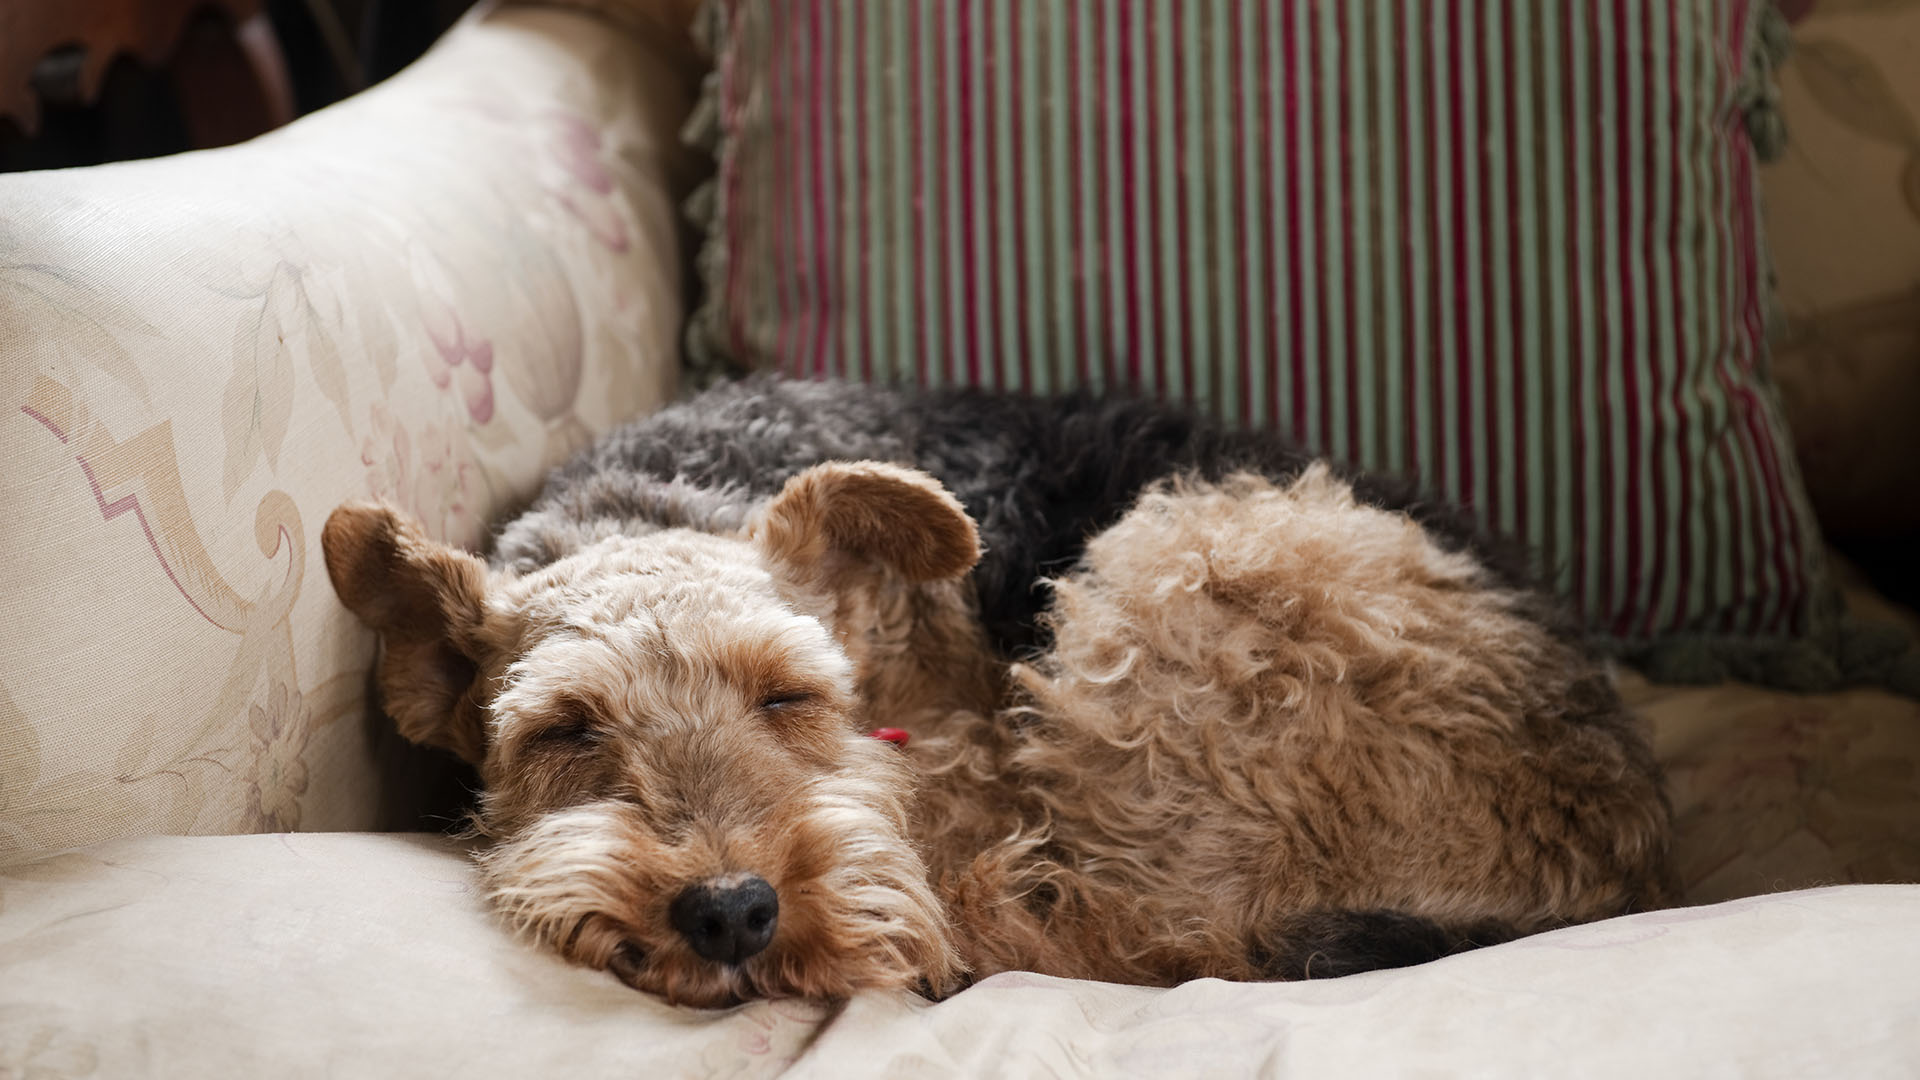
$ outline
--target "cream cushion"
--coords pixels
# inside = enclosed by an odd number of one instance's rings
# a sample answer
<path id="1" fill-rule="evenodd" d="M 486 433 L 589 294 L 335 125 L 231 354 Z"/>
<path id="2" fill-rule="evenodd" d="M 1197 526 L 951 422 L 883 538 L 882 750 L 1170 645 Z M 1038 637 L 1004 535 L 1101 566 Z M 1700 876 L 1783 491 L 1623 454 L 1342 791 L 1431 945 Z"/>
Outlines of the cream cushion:
<path id="1" fill-rule="evenodd" d="M 1419 967 L 1311 984 L 1229 984 L 1206 979 L 1165 991 L 1013 974 L 997 976 L 936 1006 L 904 994 L 867 993 L 835 1011 L 793 1002 L 761 1002 L 722 1012 L 678 1010 L 511 941 L 486 913 L 463 848 L 423 835 L 297 834 L 128 840 L 0 868 L 0 1076 L 358 1077 L 722 1077 L 1164 1076 L 1866 1076 L 1902 1074 L 1920 1057 L 1920 886 L 1844 886 L 1633 916 L 1549 934 Z"/>

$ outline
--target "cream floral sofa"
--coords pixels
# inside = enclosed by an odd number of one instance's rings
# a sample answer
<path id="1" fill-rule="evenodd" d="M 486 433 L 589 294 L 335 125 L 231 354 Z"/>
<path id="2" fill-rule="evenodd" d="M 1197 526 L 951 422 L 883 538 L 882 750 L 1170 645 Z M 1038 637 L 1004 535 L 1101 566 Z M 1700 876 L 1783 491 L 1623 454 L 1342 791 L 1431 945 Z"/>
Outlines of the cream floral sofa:
<path id="1" fill-rule="evenodd" d="M 649 19 L 614 25 L 575 11 L 482 9 L 411 70 L 370 92 L 245 146 L 138 164 L 0 178 L 0 1011 L 0 1077 L 1015 1075 L 1470 1073 L 1896 1074 L 1920 1058 L 1920 887 L 1845 883 L 1920 881 L 1920 704 L 1872 691 L 1797 698 L 1733 686 L 1659 689 L 1627 676 L 1673 778 L 1689 897 L 1701 905 L 1559 932 L 1412 970 L 1306 985 L 1236 986 L 1203 980 L 1168 992 L 1003 975 L 940 1005 L 875 993 L 836 1009 L 763 1002 L 716 1014 L 677 1011 L 513 943 L 484 913 L 461 845 L 434 833 L 463 792 L 447 761 L 402 746 L 367 706 L 372 641 L 333 600 L 315 549 L 320 522 L 344 498 L 380 494 L 414 510 L 437 536 L 477 545 L 489 520 L 532 494 L 545 470 L 596 433 L 673 395 L 688 262 L 676 204 L 687 170 L 676 135 L 690 101 L 679 55 Z"/>

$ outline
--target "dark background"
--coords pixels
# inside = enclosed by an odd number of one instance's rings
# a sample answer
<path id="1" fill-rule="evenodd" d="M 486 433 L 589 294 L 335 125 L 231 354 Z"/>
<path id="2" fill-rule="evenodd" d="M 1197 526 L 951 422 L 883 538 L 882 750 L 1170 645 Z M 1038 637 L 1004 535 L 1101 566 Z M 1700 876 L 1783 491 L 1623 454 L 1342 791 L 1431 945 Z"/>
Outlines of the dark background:
<path id="1" fill-rule="evenodd" d="M 293 91 L 295 114 L 305 114 L 387 77 L 415 59 L 469 7 L 475 0 L 267 0 L 266 7 L 284 56 Z M 176 72 L 166 67 L 147 67 L 123 57 L 110 67 L 97 102 L 83 105 L 44 101 L 39 131 L 29 140 L 15 123 L 0 117 L 0 172 L 87 165 L 173 153 L 193 148 L 177 91 Z M 231 23 L 209 9 L 187 33 L 208 36 L 231 35 Z M 192 49 L 182 49 L 169 65 L 192 63 Z"/>

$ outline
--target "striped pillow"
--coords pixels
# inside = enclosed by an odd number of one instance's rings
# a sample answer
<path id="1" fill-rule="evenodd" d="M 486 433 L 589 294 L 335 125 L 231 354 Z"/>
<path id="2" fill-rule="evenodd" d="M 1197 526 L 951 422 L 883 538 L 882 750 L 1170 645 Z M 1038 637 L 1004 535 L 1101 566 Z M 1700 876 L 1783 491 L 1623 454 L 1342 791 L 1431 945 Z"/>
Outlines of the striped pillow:
<path id="1" fill-rule="evenodd" d="M 700 125 L 717 142 L 720 170 L 703 203 L 712 228 L 702 260 L 709 295 L 691 336 L 697 361 L 814 374 L 1027 388 L 1135 386 L 1192 402 L 1242 423 L 1277 426 L 1318 450 L 1377 469 L 1410 470 L 1497 530 L 1525 539 L 1592 627 L 1629 647 L 1660 640 L 1779 642 L 1832 634 L 1821 548 L 1765 367 L 1763 271 L 1753 154 L 1740 106 L 1767 74 L 1758 49 L 1761 0 L 1369 0 L 1083 3 L 1066 0 L 713 0 L 707 11 L 717 62 Z"/>

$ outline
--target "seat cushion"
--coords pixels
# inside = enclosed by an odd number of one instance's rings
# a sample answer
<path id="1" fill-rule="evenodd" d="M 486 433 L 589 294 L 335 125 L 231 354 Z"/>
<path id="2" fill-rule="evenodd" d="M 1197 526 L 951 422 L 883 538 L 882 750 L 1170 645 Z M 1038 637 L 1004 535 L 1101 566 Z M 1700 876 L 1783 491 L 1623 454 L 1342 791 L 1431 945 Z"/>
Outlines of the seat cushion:
<path id="1" fill-rule="evenodd" d="M 765 1004 L 727 1013 L 681 1012 L 606 977 L 518 945 L 491 921 L 474 889 L 470 863 L 461 845 L 427 834 L 286 834 L 122 841 L 0 868 L 0 1076 L 34 1075 L 31 1064 L 51 1069 L 50 1075 L 244 1077 L 314 1074 L 350 1077 L 558 1077 L 703 1075 L 757 1065 L 762 1076 L 797 1054 L 823 1014 L 810 1006 Z"/>
<path id="2" fill-rule="evenodd" d="M 905 994 L 864 994 L 839 1011 L 793 1002 L 760 1002 L 721 1012 L 679 1010 L 512 941 L 489 917 L 460 844 L 424 835 L 296 834 L 128 840 L 0 867 L 0 1075 L 237 1077 L 327 1075 L 361 1077 L 712 1076 L 1025 1075 L 1332 1075 L 1420 1070 L 1479 1075 L 1887 1074 L 1920 1058 L 1920 886 L 1846 886 L 1628 917 L 1536 937 L 1423 966 L 1310 984 L 1229 984 L 1207 979 L 1162 991 L 1008 973 L 935 1006 Z"/>

